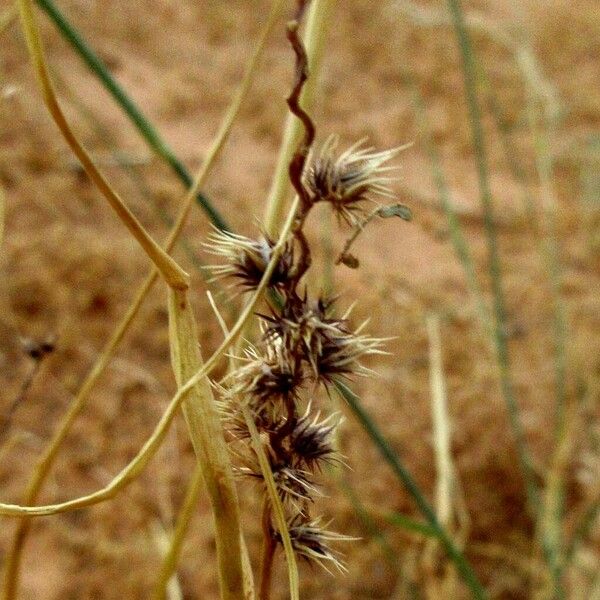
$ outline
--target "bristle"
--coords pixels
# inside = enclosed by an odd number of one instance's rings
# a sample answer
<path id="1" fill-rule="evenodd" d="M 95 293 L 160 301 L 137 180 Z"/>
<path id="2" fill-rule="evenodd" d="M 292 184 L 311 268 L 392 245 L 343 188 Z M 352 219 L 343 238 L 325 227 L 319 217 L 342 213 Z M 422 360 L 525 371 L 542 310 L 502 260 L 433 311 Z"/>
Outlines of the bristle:
<path id="1" fill-rule="evenodd" d="M 337 137 L 331 135 L 323 145 L 320 152 L 311 162 L 307 170 L 305 180 L 314 203 L 322 201 L 331 203 L 339 219 L 353 226 L 359 224 L 361 216 L 366 214 L 366 203 L 373 201 L 373 196 L 392 198 L 396 197 L 389 186 L 395 179 L 383 175 L 396 167 L 383 165 L 396 156 L 405 146 L 374 153 L 373 148 L 364 146 L 365 140 L 361 140 L 336 157 Z"/>
<path id="2" fill-rule="evenodd" d="M 305 519 L 303 515 L 297 515 L 288 522 L 288 529 L 292 545 L 297 555 L 309 562 L 314 562 L 330 573 L 328 565 L 332 566 L 342 573 L 347 571 L 341 559 L 341 555 L 333 551 L 331 547 L 331 542 L 354 541 L 358 539 L 326 530 L 319 518 L 313 520 Z"/>

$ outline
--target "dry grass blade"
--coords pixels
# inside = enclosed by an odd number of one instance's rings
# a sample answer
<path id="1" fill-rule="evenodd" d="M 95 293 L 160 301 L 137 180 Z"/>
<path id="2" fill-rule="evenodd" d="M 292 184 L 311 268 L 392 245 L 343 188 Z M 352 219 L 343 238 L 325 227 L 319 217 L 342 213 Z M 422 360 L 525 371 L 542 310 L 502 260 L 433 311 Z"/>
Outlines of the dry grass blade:
<path id="1" fill-rule="evenodd" d="M 137 314 L 144 299 L 156 280 L 159 272 L 153 267 L 138 290 L 128 310 L 102 351 L 96 362 L 83 383 L 63 420 L 37 463 L 34 473 L 28 484 L 24 497 L 23 503 L 29 505 L 35 502 L 61 446 L 77 417 L 85 405 L 91 391 L 102 374 Z M 182 230 L 197 193 L 203 184 L 220 153 L 249 90 L 265 47 L 266 40 L 274 26 L 277 14 L 281 9 L 284 0 L 279 0 L 274 6 L 251 58 L 247 66 L 241 83 L 223 118 L 222 123 L 208 151 L 207 156 L 184 199 L 173 227 L 164 243 L 167 253 L 172 250 Z M 3 599 L 11 600 L 16 593 L 18 572 L 22 550 L 30 526 L 27 520 L 19 524 L 15 533 L 8 556 L 4 579 Z"/>
<path id="2" fill-rule="evenodd" d="M 21 517 L 44 516 L 70 511 L 102 502 L 111 498 L 139 475 L 160 446 L 177 411 L 186 395 L 198 382 L 211 373 L 227 350 L 237 339 L 254 310 L 268 284 L 289 236 L 299 203 L 298 197 L 293 204 L 277 244 L 273 247 L 271 259 L 256 290 L 226 338 L 198 372 L 180 387 L 165 410 L 153 432 L 132 461 L 103 488 L 93 493 L 61 503 L 39 506 L 26 506 L 14 504 L 0 503 L 0 515 Z"/>
<path id="3" fill-rule="evenodd" d="M 243 411 L 246 423 L 251 436 L 252 444 L 258 458 L 262 475 L 267 489 L 268 496 L 281 539 L 287 562 L 290 593 L 290 600 L 299 600 L 299 581 L 296 557 L 292 544 L 284 511 L 281 500 L 275 482 L 272 470 L 267 457 L 258 431 L 248 408 L 244 407 Z"/>
<path id="4" fill-rule="evenodd" d="M 565 597 L 562 574 L 563 567 L 562 546 L 563 538 L 564 496 L 573 441 L 572 416 L 567 405 L 567 376 L 568 358 L 567 335 L 568 330 L 566 305 L 561 296 L 563 276 L 558 239 L 558 204 L 552 180 L 554 164 L 551 148 L 551 123 L 546 113 L 548 108 L 540 104 L 539 90 L 534 86 L 534 75 L 525 80 L 528 85 L 526 109 L 532 134 L 536 167 L 540 183 L 542 243 L 539 250 L 549 278 L 553 325 L 552 329 L 554 350 L 555 424 L 554 450 L 537 524 L 541 537 L 540 541 L 552 578 L 546 585 L 555 587 L 555 597 Z M 522 67 L 526 75 L 531 67 L 526 60 Z M 523 42 L 523 52 L 526 56 L 530 48 Z"/>
<path id="5" fill-rule="evenodd" d="M 98 189 L 104 196 L 112 208 L 152 261 L 170 286 L 185 290 L 189 285 L 189 276 L 179 266 L 150 236 L 100 172 L 86 151 L 73 133 L 59 105 L 50 79 L 38 30 L 30 0 L 19 0 L 19 7 L 28 48 L 45 102 L 50 113 L 65 139 Z"/>
<path id="6" fill-rule="evenodd" d="M 429 344 L 431 404 L 433 420 L 433 435 L 436 463 L 437 478 L 436 491 L 436 508 L 439 521 L 446 531 L 455 538 L 456 496 L 456 473 L 451 454 L 451 432 L 447 401 L 447 394 L 443 366 L 442 346 L 441 341 L 439 316 L 435 314 L 429 314 L 426 318 L 426 322 Z M 433 597 L 440 594 L 446 597 L 454 597 L 456 593 L 456 572 L 446 568 L 444 579 L 439 589 L 435 592 Z M 428 541 L 425 551 L 426 559 L 433 571 L 437 552 L 439 548 L 439 540 L 432 539 Z"/>
<path id="7" fill-rule="evenodd" d="M 241 557 L 239 504 L 227 445 L 209 381 L 207 375 L 199 379 L 184 397 L 182 407 L 197 458 L 212 505 L 215 527 L 215 536 L 220 579 L 221 599 L 234 600 L 244 596 L 244 580 Z M 186 291 L 169 289 L 169 311 L 171 359 L 177 382 L 180 387 L 202 369 L 202 359 L 198 342 L 198 334 L 195 319 Z"/>
<path id="8" fill-rule="evenodd" d="M 438 519 L 447 528 L 451 525 L 452 517 L 452 489 L 453 469 L 450 442 L 450 424 L 448 419 L 447 396 L 443 370 L 443 362 L 440 331 L 440 321 L 437 315 L 429 314 L 426 319 L 429 342 L 430 374 L 431 402 L 432 410 L 437 473 L 436 500 Z"/>
<path id="9" fill-rule="evenodd" d="M 413 478 L 372 419 L 362 406 L 360 399 L 347 385 L 338 380 L 335 382 L 336 390 L 345 401 L 359 421 L 360 424 L 376 446 L 382 456 L 392 469 L 399 480 L 415 502 L 420 512 L 427 519 L 427 524 L 433 533 L 439 540 L 450 558 L 454 562 L 459 573 L 463 580 L 469 588 L 474 599 L 483 600 L 488 597 L 471 566 L 445 529 L 440 523 L 434 510 Z"/>

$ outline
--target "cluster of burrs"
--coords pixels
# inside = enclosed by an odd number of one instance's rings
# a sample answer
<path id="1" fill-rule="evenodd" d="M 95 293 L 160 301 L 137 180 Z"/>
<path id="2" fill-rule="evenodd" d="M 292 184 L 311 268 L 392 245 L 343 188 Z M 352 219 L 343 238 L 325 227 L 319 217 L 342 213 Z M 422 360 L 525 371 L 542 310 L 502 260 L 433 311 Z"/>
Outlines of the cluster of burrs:
<path id="1" fill-rule="evenodd" d="M 257 316 L 260 322 L 260 338 L 235 359 L 238 366 L 220 382 L 226 425 L 233 438 L 239 472 L 260 482 L 264 491 L 263 527 L 274 548 L 282 539 L 275 522 L 258 456 L 253 449 L 247 414 L 260 436 L 286 517 L 292 546 L 298 555 L 321 565 L 343 568 L 338 555 L 330 547 L 331 542 L 350 538 L 327 531 L 319 518 L 311 516 L 314 498 L 318 491 L 315 481 L 324 466 L 340 460 L 335 447 L 335 432 L 340 420 L 333 415 L 323 419 L 316 407 L 319 392 L 329 392 L 338 380 L 371 373 L 360 361 L 367 355 L 381 353 L 382 340 L 362 334 L 362 327 L 351 329 L 347 314 L 337 315 L 334 299 L 323 297 L 311 298 L 302 279 L 310 266 L 310 247 L 302 231 L 307 216 L 313 206 L 320 202 L 328 203 L 341 222 L 358 227 L 375 195 L 391 196 L 385 163 L 398 151 L 374 152 L 359 143 L 336 156 L 336 138 L 329 138 L 319 152 L 303 166 L 301 182 L 304 199 L 297 212 L 292 232 L 276 262 L 268 283 L 267 310 Z M 256 290 L 273 256 L 275 242 L 266 235 L 253 239 L 223 231 L 214 231 L 206 245 L 207 250 L 221 259 L 223 264 L 211 266 L 215 279 L 230 278 L 240 291 Z"/>

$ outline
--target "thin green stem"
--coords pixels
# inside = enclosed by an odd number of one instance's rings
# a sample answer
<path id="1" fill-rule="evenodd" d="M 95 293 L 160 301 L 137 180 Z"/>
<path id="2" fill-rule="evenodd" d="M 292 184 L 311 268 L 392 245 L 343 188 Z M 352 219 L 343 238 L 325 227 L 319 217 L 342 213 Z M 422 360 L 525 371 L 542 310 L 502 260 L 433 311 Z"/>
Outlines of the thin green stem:
<path id="1" fill-rule="evenodd" d="M 461 577 L 470 590 L 473 597 L 479 600 L 486 599 L 487 595 L 471 566 L 463 554 L 457 547 L 439 521 L 433 508 L 426 499 L 416 482 L 401 461 L 375 423 L 364 409 L 358 396 L 342 382 L 336 381 L 335 385 L 338 392 L 347 403 L 363 428 L 375 444 L 382 456 L 390 466 L 419 509 L 449 557 L 455 565 Z"/>
<path id="2" fill-rule="evenodd" d="M 539 508 L 539 490 L 535 478 L 533 463 L 524 431 L 512 381 L 506 330 L 506 312 L 497 237 L 494 222 L 493 200 L 489 182 L 488 163 L 480 110 L 476 89 L 476 60 L 462 10 L 460 0 L 447 0 L 450 10 L 462 58 L 462 66 L 469 117 L 475 155 L 480 194 L 489 259 L 489 268 L 492 286 L 495 321 L 494 328 L 494 340 L 499 370 L 501 390 L 507 407 L 512 431 L 516 442 L 518 457 L 525 483 L 529 512 L 534 518 Z"/>

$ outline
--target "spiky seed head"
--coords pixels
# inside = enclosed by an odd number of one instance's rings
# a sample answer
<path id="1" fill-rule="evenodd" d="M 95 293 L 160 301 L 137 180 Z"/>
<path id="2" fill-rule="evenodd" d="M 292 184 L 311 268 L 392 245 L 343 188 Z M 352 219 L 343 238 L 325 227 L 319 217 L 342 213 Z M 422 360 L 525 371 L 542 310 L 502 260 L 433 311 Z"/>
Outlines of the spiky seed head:
<path id="1" fill-rule="evenodd" d="M 246 364 L 233 373 L 233 382 L 228 389 L 228 395 L 241 397 L 250 396 L 250 402 L 258 407 L 268 403 L 275 403 L 279 400 L 295 395 L 298 389 L 303 384 L 303 370 L 299 361 L 294 357 L 281 345 L 270 342 L 257 347 L 251 347 L 246 350 Z"/>
<path id="2" fill-rule="evenodd" d="M 364 146 L 366 140 L 361 140 L 339 155 L 337 154 L 338 136 L 330 136 L 323 145 L 319 154 L 314 157 L 306 171 L 305 184 L 311 195 L 313 202 L 325 201 L 330 203 L 340 219 L 352 226 L 358 224 L 361 218 L 366 212 L 366 203 L 373 200 L 373 196 L 393 198 L 394 194 L 389 187 L 394 178 L 385 175 L 395 167 L 384 165 L 399 153 L 401 147 L 374 153 L 373 148 Z"/>
<path id="3" fill-rule="evenodd" d="M 331 385 L 336 377 L 343 377 L 350 378 L 357 375 L 361 376 L 374 373 L 362 365 L 360 361 L 363 357 L 373 354 L 385 354 L 381 347 L 385 340 L 364 335 L 347 334 L 339 336 L 331 336 L 323 341 L 320 352 L 315 359 L 315 376 L 316 380 L 326 385 Z"/>
<path id="4" fill-rule="evenodd" d="M 226 393 L 224 400 L 220 402 L 220 408 L 224 427 L 236 440 L 249 440 L 251 436 L 245 417 L 239 406 L 239 398 L 235 398 L 228 393 Z M 253 401 L 253 399 L 249 398 L 248 407 L 250 411 L 252 419 L 258 431 L 262 433 L 271 433 L 276 431 L 280 424 L 280 417 L 278 412 L 273 406 L 260 402 Z"/>
<path id="5" fill-rule="evenodd" d="M 365 375 L 372 372 L 361 365 L 360 359 L 369 354 L 385 354 L 381 348 L 385 340 L 358 334 L 363 325 L 355 332 L 350 329 L 347 319 L 336 317 L 333 313 L 334 300 L 321 298 L 316 302 L 310 302 L 306 296 L 302 297 L 296 294 L 287 296 L 284 306 L 270 315 L 260 315 L 266 324 L 264 336 L 266 340 L 277 340 L 280 345 L 286 348 L 290 356 L 298 356 L 309 365 L 313 379 L 325 384 L 331 384 L 336 376 L 350 377 L 354 375 Z"/>
<path id="6" fill-rule="evenodd" d="M 307 470 L 282 462 L 277 462 L 272 453 L 269 455 L 271 469 L 278 494 L 282 501 L 287 505 L 293 507 L 296 512 L 302 512 L 305 506 L 308 502 L 312 502 L 314 496 L 320 494 L 313 482 L 310 474 Z M 258 461 L 254 456 L 251 460 L 247 457 L 243 457 L 245 464 L 238 468 L 238 472 L 243 475 L 262 481 L 264 485 L 264 478 Z"/>
<path id="7" fill-rule="evenodd" d="M 319 414 L 313 417 L 310 413 L 310 405 L 304 415 L 298 419 L 289 439 L 290 450 L 296 458 L 297 462 L 312 471 L 319 470 L 323 463 L 338 461 L 334 444 L 333 435 L 338 423 L 333 421 L 334 415 L 319 422 Z"/>
<path id="8" fill-rule="evenodd" d="M 275 244 L 267 235 L 255 240 L 227 231 L 215 229 L 208 237 L 208 242 L 203 245 L 207 252 L 225 260 L 224 264 L 214 265 L 207 267 L 213 274 L 213 280 L 216 280 L 229 277 L 235 279 L 240 287 L 245 291 L 256 289 L 272 257 Z M 293 245 L 288 242 L 279 257 L 269 282 L 270 287 L 279 287 L 285 285 L 293 275 L 294 262 Z"/>
<path id="9" fill-rule="evenodd" d="M 329 565 L 341 572 L 348 572 L 341 559 L 340 553 L 334 551 L 330 544 L 342 541 L 354 541 L 358 539 L 326 530 L 320 518 L 309 520 L 304 514 L 300 513 L 288 521 L 288 529 L 292 546 L 296 554 L 310 563 L 315 563 L 330 573 Z M 281 544 L 281 535 L 277 532 L 274 538 Z"/>
<path id="10" fill-rule="evenodd" d="M 276 340 L 292 354 L 299 355 L 315 369 L 314 357 L 319 354 L 324 340 L 329 337 L 349 334 L 346 321 L 333 316 L 331 309 L 335 300 L 331 298 L 320 298 L 315 302 L 309 300 L 306 294 L 302 297 L 295 292 L 287 296 L 281 309 L 273 310 L 271 315 L 259 315 L 265 323 L 264 338 L 268 340 Z"/>

